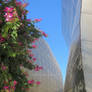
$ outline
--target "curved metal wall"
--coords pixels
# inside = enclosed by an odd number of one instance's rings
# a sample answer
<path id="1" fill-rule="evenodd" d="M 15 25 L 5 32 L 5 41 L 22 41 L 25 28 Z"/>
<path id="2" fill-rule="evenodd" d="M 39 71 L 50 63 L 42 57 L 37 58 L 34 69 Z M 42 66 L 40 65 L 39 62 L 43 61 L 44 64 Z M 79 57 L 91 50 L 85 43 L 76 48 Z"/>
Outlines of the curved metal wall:
<path id="1" fill-rule="evenodd" d="M 81 0 L 63 0 L 64 4 L 64 6 L 67 5 L 65 10 L 65 6 L 63 9 L 63 13 L 66 15 L 62 17 L 67 19 L 68 20 L 66 21 L 63 20 L 64 24 L 63 25 L 63 33 L 65 38 L 68 43 L 68 47 L 70 47 L 70 52 L 68 66 L 67 70 L 67 74 L 65 84 L 64 92 L 91 92 L 92 90 L 92 62 L 91 64 L 92 58 L 92 0 L 82 0 L 82 2 L 81 4 Z M 79 13 L 80 9 L 81 11 L 79 15 Z M 80 16 L 82 18 L 79 18 Z M 78 6 L 80 7 L 75 7 Z M 68 31 L 69 28 L 69 33 Z M 78 15 L 79 17 L 77 17 Z M 68 19 L 66 18 L 70 18 Z M 77 32 L 78 30 L 78 34 Z M 65 3 L 66 2 L 68 3 Z M 76 2 L 78 3 L 75 3 Z M 82 8 L 81 6 L 82 5 Z M 74 29 L 76 30 L 73 30 Z M 75 34 L 72 34 L 73 33 Z"/>
<path id="2" fill-rule="evenodd" d="M 85 83 L 87 92 L 92 92 L 92 0 L 82 0 L 82 5 L 81 20 L 81 44 L 82 52 L 83 66 L 85 81 Z"/>
<path id="3" fill-rule="evenodd" d="M 63 0 L 63 21 L 62 25 L 63 29 L 62 29 L 64 36 L 65 39 L 67 43 L 69 48 L 70 48 L 70 52 L 69 57 L 67 71 L 66 79 L 65 83 L 64 92 L 86 92 L 85 85 L 84 72 L 82 58 L 81 42 L 81 30 L 80 23 L 81 25 L 80 21 L 81 17 L 80 18 L 81 14 L 81 0 Z"/>
<path id="4" fill-rule="evenodd" d="M 40 64 L 38 65 L 43 66 L 43 70 L 36 72 L 27 70 L 25 70 L 29 72 L 29 80 L 30 78 L 36 80 L 38 80 L 42 83 L 38 86 L 40 87 L 35 88 L 37 87 L 32 87 L 29 92 L 63 92 L 63 88 L 62 77 L 61 72 L 59 68 L 59 66 L 56 60 L 52 54 L 52 53 L 48 45 L 45 41 L 46 40 L 40 39 L 38 43 L 37 41 L 36 44 L 38 47 L 32 51 L 37 59 L 36 64 Z"/>
<path id="5" fill-rule="evenodd" d="M 71 47 L 70 52 L 68 65 L 67 69 L 66 82 L 65 80 L 64 92 L 86 92 L 85 80 L 84 76 L 84 72 L 83 65 L 82 56 L 81 49 L 80 40 L 76 43 L 71 45 Z"/>
<path id="6" fill-rule="evenodd" d="M 64 36 L 66 42 L 69 48 L 70 46 L 71 48 L 71 43 L 72 45 L 74 41 L 74 43 L 79 39 L 80 33 L 80 12 L 81 4 L 81 0 L 62 0 L 62 32 Z"/>

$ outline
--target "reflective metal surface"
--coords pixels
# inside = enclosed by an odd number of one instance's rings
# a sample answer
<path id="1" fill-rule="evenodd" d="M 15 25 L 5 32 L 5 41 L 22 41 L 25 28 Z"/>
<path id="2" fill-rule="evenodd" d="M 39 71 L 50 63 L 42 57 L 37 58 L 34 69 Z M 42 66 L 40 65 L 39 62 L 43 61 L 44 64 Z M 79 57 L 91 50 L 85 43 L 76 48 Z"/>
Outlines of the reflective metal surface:
<path id="1" fill-rule="evenodd" d="M 33 87 L 27 92 L 63 92 L 63 88 L 62 77 L 61 72 L 59 68 L 59 66 L 56 60 L 52 54 L 52 53 L 48 45 L 45 41 L 46 40 L 40 39 L 39 42 L 36 42 L 37 48 L 32 51 L 37 59 L 36 64 L 40 64 L 38 65 L 43 66 L 43 70 L 37 72 L 33 71 L 25 70 L 29 72 L 29 79 L 32 79 L 40 81 L 42 83 L 37 87 Z"/>
<path id="2" fill-rule="evenodd" d="M 63 0 L 63 2 L 67 5 L 66 8 L 64 6 L 63 12 L 65 15 L 63 19 L 67 16 L 67 23 L 66 21 L 62 21 L 64 22 L 65 26 L 64 26 L 65 30 L 63 30 L 64 35 L 67 43 L 68 41 L 68 46 L 70 49 L 69 61 L 68 63 L 67 74 L 65 83 L 64 92 L 92 92 L 92 62 L 92 0 L 71 0 L 67 3 L 64 2 L 68 0 Z M 66 26 L 68 28 L 66 28 L 65 27 Z M 66 33 L 67 35 L 67 36 L 65 35 Z M 78 6 L 80 7 L 75 7 Z M 69 33 L 68 31 L 69 28 Z M 80 2 L 82 1 L 82 3 Z M 73 33 L 75 34 L 72 34 Z"/>
<path id="3" fill-rule="evenodd" d="M 86 92 L 85 84 L 84 73 L 83 65 L 82 58 L 81 48 L 80 39 L 78 42 L 71 45 L 70 53 L 68 65 L 67 70 L 66 80 L 65 83 L 64 92 Z"/>
<path id="4" fill-rule="evenodd" d="M 81 45 L 82 51 L 83 65 L 84 74 L 86 87 L 87 92 L 92 92 L 92 0 L 82 0 L 82 4 L 81 19 Z"/>
<path id="5" fill-rule="evenodd" d="M 83 47 L 81 46 L 85 46 L 82 43 L 83 40 L 82 39 L 83 35 L 81 34 L 84 34 L 82 30 L 84 30 L 80 27 L 83 27 L 82 24 L 84 25 L 87 22 L 83 23 L 85 22 L 82 23 L 81 21 L 82 19 L 81 12 L 82 8 L 83 4 L 82 6 L 83 1 L 81 4 L 81 0 L 64 0 L 62 1 L 66 4 L 63 6 L 67 5 L 66 6 L 66 8 L 64 7 L 63 10 L 64 11 L 63 14 L 64 12 L 63 16 L 64 14 L 66 15 L 62 17 L 67 21 L 62 21 L 65 23 L 63 24 L 62 24 L 64 28 L 63 27 L 63 32 L 65 39 L 68 44 L 68 46 L 70 49 L 69 59 L 67 70 L 66 80 L 65 83 L 64 92 L 86 92 L 87 87 L 86 82 L 85 76 L 84 63 L 83 51 Z M 66 2 L 68 1 L 68 3 L 65 3 Z M 66 19 L 67 17 L 67 20 Z"/>
<path id="6" fill-rule="evenodd" d="M 68 46 L 69 47 L 70 47 L 72 43 L 79 39 L 80 33 L 80 12 L 81 4 L 81 0 L 62 0 L 62 8 L 63 6 L 62 11 L 62 31 L 66 42 Z"/>

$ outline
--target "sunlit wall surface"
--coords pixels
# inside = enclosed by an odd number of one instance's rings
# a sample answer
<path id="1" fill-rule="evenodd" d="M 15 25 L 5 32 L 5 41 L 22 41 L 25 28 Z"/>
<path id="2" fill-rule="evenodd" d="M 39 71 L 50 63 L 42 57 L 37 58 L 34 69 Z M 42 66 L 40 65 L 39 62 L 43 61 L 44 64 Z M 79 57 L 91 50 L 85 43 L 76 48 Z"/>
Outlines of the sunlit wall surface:
<path id="1" fill-rule="evenodd" d="M 67 43 L 67 45 L 70 49 L 69 59 L 68 61 L 67 74 L 65 83 L 64 92 L 92 92 L 92 62 L 91 64 L 92 56 L 92 26 L 91 28 L 92 22 L 92 0 L 62 0 L 63 2 L 63 8 L 62 10 L 63 16 L 62 20 L 63 19 L 62 29 L 64 37 Z"/>
<path id="2" fill-rule="evenodd" d="M 70 47 L 72 43 L 78 40 L 80 35 L 80 12 L 81 4 L 81 0 L 62 0 L 62 30 L 65 40 L 67 43 L 68 47 Z"/>
<path id="3" fill-rule="evenodd" d="M 56 60 L 52 54 L 52 53 L 48 45 L 45 41 L 46 40 L 40 39 L 39 42 L 36 42 L 37 48 L 32 51 L 37 59 L 36 64 L 40 64 L 38 65 L 43 66 L 43 70 L 36 72 L 27 70 L 25 70 L 29 72 L 29 79 L 32 79 L 40 81 L 42 83 L 37 87 L 33 87 L 28 91 L 31 92 L 63 92 L 63 88 L 62 77 L 61 72 L 59 68 L 59 65 L 58 65 Z"/>
<path id="4" fill-rule="evenodd" d="M 82 0 L 82 4 L 81 17 L 81 44 L 82 52 L 83 66 L 85 81 L 85 83 L 87 92 L 92 92 L 92 0 Z"/>

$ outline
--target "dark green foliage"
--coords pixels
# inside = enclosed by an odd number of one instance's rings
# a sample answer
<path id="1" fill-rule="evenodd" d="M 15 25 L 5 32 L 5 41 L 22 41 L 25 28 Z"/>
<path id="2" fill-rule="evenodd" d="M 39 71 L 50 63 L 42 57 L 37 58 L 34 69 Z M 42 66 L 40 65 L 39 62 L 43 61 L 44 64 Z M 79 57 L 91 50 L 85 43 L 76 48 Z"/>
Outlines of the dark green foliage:
<path id="1" fill-rule="evenodd" d="M 32 59 L 30 58 L 27 52 L 28 47 L 29 48 L 32 49 L 32 41 L 34 41 L 34 39 L 38 38 L 42 35 L 40 31 L 36 29 L 33 23 L 34 22 L 31 22 L 27 21 L 27 16 L 26 18 L 27 12 L 27 10 L 21 5 L 21 6 L 16 4 L 15 0 L 7 0 L 9 1 L 4 0 L 0 0 L 0 92 L 4 92 L 4 86 L 8 86 L 9 87 L 8 89 L 9 91 L 14 84 L 12 83 L 15 81 L 17 81 L 17 83 L 15 91 L 10 91 L 13 92 L 25 92 L 26 88 L 28 88 L 33 85 L 30 85 L 27 83 L 28 81 L 25 75 L 21 69 L 20 68 L 21 65 L 24 65 L 22 66 L 31 70 L 35 68 L 35 64 L 34 66 L 33 64 L 28 62 L 28 58 Z M 10 21 L 6 21 L 4 16 L 6 12 L 3 10 L 7 7 L 12 7 L 16 13 L 18 15 L 14 17 L 14 20 Z M 24 90 L 21 89 L 25 88 L 24 89 Z M 26 13 L 23 13 L 24 12 Z M 3 69 L 4 68 L 6 69 Z"/>

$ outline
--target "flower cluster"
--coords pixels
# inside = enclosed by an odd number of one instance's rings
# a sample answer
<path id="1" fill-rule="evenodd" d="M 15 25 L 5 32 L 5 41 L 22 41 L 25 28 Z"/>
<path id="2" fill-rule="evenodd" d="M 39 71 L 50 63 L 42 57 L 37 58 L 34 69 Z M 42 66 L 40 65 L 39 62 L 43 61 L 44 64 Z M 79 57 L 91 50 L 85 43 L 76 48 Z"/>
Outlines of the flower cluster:
<path id="1" fill-rule="evenodd" d="M 17 85 L 17 81 L 15 80 L 11 82 L 12 84 L 12 86 L 4 86 L 3 88 L 4 90 L 8 90 L 9 92 L 13 92 L 10 90 L 13 90 L 14 91 L 16 87 L 15 86 Z M 8 82 L 4 81 L 5 84 L 8 84 Z"/>
<path id="2" fill-rule="evenodd" d="M 40 81 L 36 81 L 36 82 L 33 80 L 28 80 L 28 84 L 35 84 L 39 85 L 40 83 Z"/>
<path id="3" fill-rule="evenodd" d="M 36 65 L 35 70 L 36 71 L 42 70 L 44 68 L 42 66 Z"/>
<path id="4" fill-rule="evenodd" d="M 4 42 L 5 40 L 0 33 L 0 43 Z"/>
<path id="5" fill-rule="evenodd" d="M 18 16 L 15 8 L 9 7 L 5 7 L 4 11 L 5 13 L 4 17 L 5 17 L 6 22 L 12 22 L 16 20 L 17 17 L 18 19 Z"/>
<path id="6" fill-rule="evenodd" d="M 40 18 L 41 19 L 36 19 L 33 21 L 38 22 L 42 21 L 42 19 Z"/>
<path id="7" fill-rule="evenodd" d="M 27 19 L 27 15 L 28 11 L 24 8 L 29 4 L 25 3 L 19 2 L 16 0 L 1 0 L 0 3 L 0 92 L 26 92 L 26 90 L 35 84 L 39 85 L 41 83 L 38 81 L 32 80 L 28 80 L 28 73 L 22 70 L 21 67 L 23 68 L 24 67 L 31 70 L 38 71 L 43 69 L 43 67 L 35 64 L 34 62 L 37 61 L 34 54 L 32 53 L 32 49 L 34 49 L 38 47 L 34 44 L 40 37 L 44 36 L 47 37 L 47 34 L 39 30 L 35 27 L 35 23 L 38 22 L 39 22 L 43 19 L 36 19 L 33 21 L 30 20 L 32 19 Z"/>
<path id="8" fill-rule="evenodd" d="M 48 36 L 45 32 L 41 31 L 40 31 L 44 37 L 48 37 Z"/>

